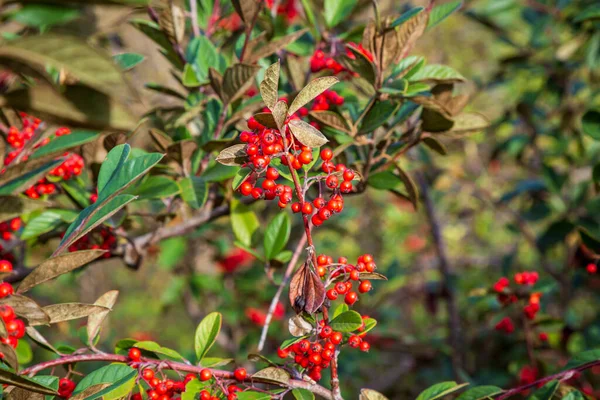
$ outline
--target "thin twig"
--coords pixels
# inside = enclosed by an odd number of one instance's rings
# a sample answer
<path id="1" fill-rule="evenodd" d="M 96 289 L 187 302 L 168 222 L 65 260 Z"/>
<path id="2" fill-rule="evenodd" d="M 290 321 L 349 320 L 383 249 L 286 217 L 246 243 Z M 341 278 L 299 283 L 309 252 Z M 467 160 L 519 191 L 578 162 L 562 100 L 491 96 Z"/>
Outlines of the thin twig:
<path id="1" fill-rule="evenodd" d="M 449 342 L 451 349 L 451 355 L 453 371 L 458 380 L 461 368 L 462 370 L 462 352 L 460 316 L 459 315 L 455 293 L 452 282 L 452 275 L 450 262 L 447 255 L 445 243 L 442 236 L 440 223 L 432 200 L 429 191 L 429 186 L 421 172 L 416 176 L 419 184 L 424 205 L 439 262 L 439 269 L 442 276 L 442 290 L 446 300 L 448 316 Z"/>
<path id="2" fill-rule="evenodd" d="M 201 36 L 200 35 L 200 30 L 198 20 L 198 8 L 197 1 L 199 0 L 190 0 L 190 7 L 191 19 L 192 31 L 195 37 Z"/>
<path id="3" fill-rule="evenodd" d="M 257 349 L 258 353 L 262 351 L 265 343 L 270 323 L 271 323 L 274 312 L 284 289 L 287 285 L 293 272 L 307 240 L 305 235 L 303 236 L 298 243 L 290 261 L 276 293 L 271 302 L 262 330 L 261 335 Z"/>

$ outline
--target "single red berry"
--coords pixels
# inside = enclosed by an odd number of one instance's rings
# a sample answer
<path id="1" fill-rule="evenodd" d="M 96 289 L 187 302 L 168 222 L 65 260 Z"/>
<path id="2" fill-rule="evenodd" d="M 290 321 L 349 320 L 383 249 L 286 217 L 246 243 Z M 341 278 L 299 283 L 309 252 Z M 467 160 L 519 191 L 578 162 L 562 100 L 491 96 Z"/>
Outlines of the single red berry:
<path id="1" fill-rule="evenodd" d="M 363 340 L 360 344 L 360 350 L 364 352 L 368 352 L 370 348 L 370 344 L 368 342 L 364 341 Z"/>
<path id="2" fill-rule="evenodd" d="M 7 260 L 0 260 L 0 272 L 7 273 L 5 272 L 10 272 L 13 270 L 13 266 L 11 262 Z"/>
<path id="3" fill-rule="evenodd" d="M 349 278 L 354 281 L 357 281 L 359 279 L 360 275 L 359 271 L 358 271 L 355 269 L 353 269 L 349 274 Z M 360 288 L 359 286 L 359 290 L 360 292 Z"/>
<path id="4" fill-rule="evenodd" d="M 278 353 L 278 357 L 284 359 L 288 358 L 289 354 L 289 350 L 286 348 L 287 349 L 278 348 L 277 353 Z"/>
<path id="5" fill-rule="evenodd" d="M 301 211 L 302 207 L 300 203 L 298 202 L 292 204 L 291 208 L 294 213 L 297 213 Z"/>
<path id="6" fill-rule="evenodd" d="M 212 372 L 208 369 L 204 368 L 206 369 L 202 369 L 200 373 L 200 380 L 203 381 L 207 381 L 211 379 L 212 377 Z"/>
<path id="7" fill-rule="evenodd" d="M 200 399 L 203 400 L 210 400 L 211 396 L 209 392 L 206 390 L 202 390 L 200 393 Z"/>
<path id="8" fill-rule="evenodd" d="M 329 300 L 334 301 L 338 298 L 339 293 L 334 289 L 329 289 L 326 294 Z"/>
<path id="9" fill-rule="evenodd" d="M 247 372 L 245 368 L 239 367 L 241 368 L 237 368 L 234 372 L 234 375 L 235 379 L 239 381 L 243 381 L 245 380 L 247 376 Z"/>
<path id="10" fill-rule="evenodd" d="M 335 284 L 335 289 L 337 292 L 338 293 L 343 295 L 344 293 L 345 295 L 348 290 L 346 284 L 343 282 L 339 282 Z"/>
<path id="11" fill-rule="evenodd" d="M 311 204 L 312 203 L 306 202 L 302 205 L 302 213 L 305 214 L 310 214 L 313 212 L 313 208 Z"/>
<path id="12" fill-rule="evenodd" d="M 351 291 L 346 294 L 345 299 L 344 299 L 346 304 L 351 305 L 352 305 L 358 300 L 358 296 L 356 292 Z"/>
<path id="13" fill-rule="evenodd" d="M 326 267 L 322 266 L 318 266 L 317 269 L 317 273 L 319 276 L 320 277 L 324 277 L 326 275 L 327 269 Z"/>
<path id="14" fill-rule="evenodd" d="M 350 347 L 357 348 L 359 347 L 362 341 L 362 340 L 359 336 L 355 335 L 353 335 L 348 339 L 348 343 Z"/>
<path id="15" fill-rule="evenodd" d="M 335 345 L 339 344 L 342 342 L 343 338 L 343 336 L 341 332 L 333 332 L 330 338 L 331 343 L 332 343 Z"/>
<path id="16" fill-rule="evenodd" d="M 298 158 L 301 163 L 303 164 L 307 164 L 311 163 L 313 158 L 312 156 L 312 152 L 308 151 L 302 151 L 299 156 Z"/>
<path id="17" fill-rule="evenodd" d="M 321 197 L 318 197 L 313 200 L 313 205 L 317 208 L 319 209 L 325 206 L 326 205 L 326 201 Z"/>
<path id="18" fill-rule="evenodd" d="M 330 189 L 334 189 L 337 188 L 338 184 L 338 180 L 337 176 L 333 175 L 331 175 L 327 177 L 326 182 L 326 186 L 330 188 Z"/>
<path id="19" fill-rule="evenodd" d="M 353 187 L 351 182 L 349 181 L 345 181 L 340 184 L 340 191 L 343 193 L 349 193 L 351 192 Z"/>
<path id="20" fill-rule="evenodd" d="M 318 365 L 322 362 L 322 358 L 320 353 L 314 353 L 309 356 L 309 361 L 314 364 L 317 365 Z"/>
<path id="21" fill-rule="evenodd" d="M 324 326 L 321 330 L 319 334 L 320 337 L 323 338 L 328 338 L 333 332 L 332 328 L 329 326 Z"/>
<path id="22" fill-rule="evenodd" d="M 595 274 L 597 272 L 597 268 L 596 264 L 592 263 L 589 263 L 586 267 L 587 272 L 590 274 Z"/>
<path id="23" fill-rule="evenodd" d="M 317 257 L 317 264 L 320 265 L 327 265 L 327 256 L 323 254 Z"/>
<path id="24" fill-rule="evenodd" d="M 262 182 L 262 185 L 261 185 L 264 190 L 272 190 L 274 189 L 276 185 L 274 181 L 269 179 L 267 179 Z"/>
<path id="25" fill-rule="evenodd" d="M 350 170 L 351 169 L 346 169 L 343 173 L 343 180 L 346 181 L 351 181 L 354 179 L 355 175 L 354 171 Z"/>
<path id="26" fill-rule="evenodd" d="M 548 341 L 548 334 L 545 332 L 541 332 L 539 335 L 539 339 L 544 342 Z"/>
<path id="27" fill-rule="evenodd" d="M 369 280 L 365 280 L 361 282 L 359 286 L 359 292 L 361 293 L 365 293 L 369 292 L 372 288 L 372 285 L 370 281 Z"/>
<path id="28" fill-rule="evenodd" d="M 311 221 L 314 226 L 319 226 L 323 224 L 323 220 L 320 218 L 318 214 L 314 214 L 311 218 Z"/>
<path id="29" fill-rule="evenodd" d="M 333 151 L 332 150 L 328 148 L 321 149 L 320 156 L 324 161 L 328 161 L 332 159 L 333 155 Z"/>
<path id="30" fill-rule="evenodd" d="M 133 347 L 129 349 L 128 356 L 131 361 L 140 361 L 142 353 L 141 352 L 138 348 Z"/>
<path id="31" fill-rule="evenodd" d="M 248 182 L 244 182 L 240 187 L 240 193 L 241 191 L 242 195 L 247 196 L 251 194 L 253 189 L 253 188 L 252 184 Z"/>
<path id="32" fill-rule="evenodd" d="M 14 292 L 12 285 L 6 282 L 4 282 L 0 284 L 0 298 L 3 298 L 12 295 Z"/>
<path id="33" fill-rule="evenodd" d="M 277 169 L 272 167 L 267 169 L 266 176 L 267 178 L 273 180 L 277 180 L 279 177 L 279 173 Z"/>

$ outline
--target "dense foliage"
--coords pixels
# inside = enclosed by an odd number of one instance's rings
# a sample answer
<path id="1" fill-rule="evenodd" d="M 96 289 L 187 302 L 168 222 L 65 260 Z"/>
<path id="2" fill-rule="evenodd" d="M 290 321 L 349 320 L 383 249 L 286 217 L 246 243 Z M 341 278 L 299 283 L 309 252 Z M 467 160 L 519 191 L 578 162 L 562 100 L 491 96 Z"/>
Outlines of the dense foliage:
<path id="1" fill-rule="evenodd" d="M 1 3 L 0 76 L 0 378 L 3 397 L 11 399 L 313 399 L 457 398 L 463 400 L 521 398 L 574 400 L 595 397 L 600 365 L 597 263 L 600 258 L 600 163 L 600 6 L 594 0 L 508 0 L 396 2 L 351 0 L 177 0 L 12 1 Z"/>

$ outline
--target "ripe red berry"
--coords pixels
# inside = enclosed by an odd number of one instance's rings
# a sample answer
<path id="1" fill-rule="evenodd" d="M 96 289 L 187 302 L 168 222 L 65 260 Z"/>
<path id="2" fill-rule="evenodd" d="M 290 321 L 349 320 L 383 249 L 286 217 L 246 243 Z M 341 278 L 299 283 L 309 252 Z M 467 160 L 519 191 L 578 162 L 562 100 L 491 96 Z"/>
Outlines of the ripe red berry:
<path id="1" fill-rule="evenodd" d="M 3 298 L 12 295 L 14 292 L 12 285 L 6 282 L 4 282 L 0 284 L 0 298 Z"/>
<path id="2" fill-rule="evenodd" d="M 362 293 L 366 293 L 370 291 L 372 287 L 371 281 L 365 280 L 361 282 L 359 286 L 359 292 Z"/>
<path id="3" fill-rule="evenodd" d="M 326 201 L 321 197 L 318 197 L 313 200 L 313 205 L 317 208 L 319 209 L 325 206 L 326 205 Z"/>
<path id="4" fill-rule="evenodd" d="M 10 272 L 13 270 L 13 266 L 11 262 L 7 260 L 0 260 L 0 272 L 7 273 L 5 272 Z"/>
<path id="5" fill-rule="evenodd" d="M 345 295 L 348 290 L 346 284 L 343 282 L 339 282 L 335 284 L 335 289 L 337 292 L 338 293 L 343 295 L 344 293 Z"/>
<path id="6" fill-rule="evenodd" d="M 358 300 L 358 296 L 356 292 L 351 291 L 346 294 L 345 299 L 344 299 L 346 304 L 351 305 L 352 305 Z"/>
<path id="7" fill-rule="evenodd" d="M 321 330 L 319 334 L 320 337 L 323 338 L 328 338 L 333 332 L 332 328 L 329 326 L 324 326 Z"/>
<path id="8" fill-rule="evenodd" d="M 349 193 L 351 192 L 353 187 L 351 182 L 349 181 L 345 181 L 340 184 L 340 191 L 343 193 Z"/>
<path id="9" fill-rule="evenodd" d="M 267 179 L 263 181 L 261 187 L 265 190 L 270 190 L 274 189 L 276 185 L 274 181 L 269 179 Z"/>
<path id="10" fill-rule="evenodd" d="M 237 368 L 234 372 L 234 375 L 235 379 L 239 381 L 243 381 L 245 380 L 247 376 L 247 372 L 245 368 L 239 367 L 241 368 Z"/>
<path id="11" fill-rule="evenodd" d="M 586 269 L 589 274 L 595 274 L 597 272 L 597 268 L 596 264 L 592 263 L 591 263 L 586 266 Z"/>
<path id="12" fill-rule="evenodd" d="M 339 344 L 342 342 L 343 338 L 343 336 L 341 332 L 333 332 L 330 338 L 331 343 L 332 343 L 335 345 Z"/>
<path id="13" fill-rule="evenodd" d="M 321 149 L 320 156 L 324 161 L 328 161 L 332 159 L 333 155 L 333 151 L 332 150 L 328 148 Z"/>
<path id="14" fill-rule="evenodd" d="M 248 182 L 243 182 L 240 188 L 240 193 L 241 191 L 242 195 L 247 196 L 251 194 L 253 189 L 253 188 L 252 184 Z"/>
<path id="15" fill-rule="evenodd" d="M 320 265 L 327 265 L 327 256 L 323 254 L 317 257 L 317 264 Z"/>
<path id="16" fill-rule="evenodd" d="M 305 214 L 310 214 L 313 212 L 313 208 L 311 204 L 312 203 L 306 202 L 302 205 L 302 213 Z"/>
<path id="17" fill-rule="evenodd" d="M 203 381 L 207 381 L 211 379 L 212 377 L 212 372 L 208 369 L 204 368 L 206 369 L 202 369 L 200 373 L 200 380 Z"/>
<path id="18" fill-rule="evenodd" d="M 301 163 L 303 164 L 307 164 L 311 163 L 313 158 L 312 156 L 312 152 L 308 151 L 302 151 L 299 156 L 298 158 Z"/>
<path id="19" fill-rule="evenodd" d="M 328 298 L 328 299 L 333 301 L 337 299 L 338 297 L 338 292 L 334 289 L 329 289 L 326 294 Z"/>
<path id="20" fill-rule="evenodd" d="M 355 175 L 354 171 L 350 170 L 351 169 L 346 169 L 343 173 L 343 180 L 346 181 L 351 181 L 353 180 Z"/>
<path id="21" fill-rule="evenodd" d="M 286 359 L 289 355 L 289 350 L 288 348 L 284 349 L 278 348 L 277 353 L 279 358 Z"/>
<path id="22" fill-rule="evenodd" d="M 297 213 L 301 211 L 302 207 L 300 203 L 298 202 L 292 204 L 291 208 L 294 213 Z"/>
<path id="23" fill-rule="evenodd" d="M 326 186 L 330 188 L 330 189 L 334 189 L 337 188 L 338 184 L 338 180 L 337 176 L 333 175 L 331 175 L 327 177 L 326 182 Z"/>
<path id="24" fill-rule="evenodd" d="M 142 373 L 143 378 L 147 381 L 150 381 L 155 375 L 153 370 L 149 369 L 144 369 Z"/>
<path id="25" fill-rule="evenodd" d="M 357 348 L 359 347 L 362 341 L 362 340 L 359 336 L 355 335 L 353 335 L 348 339 L 348 343 L 350 347 Z"/>
<path id="26" fill-rule="evenodd" d="M 131 361 L 140 361 L 141 357 L 142 354 L 140 350 L 134 347 L 129 349 L 128 356 Z"/>
<path id="27" fill-rule="evenodd" d="M 319 226 L 323 224 L 323 220 L 317 215 L 319 214 L 315 214 L 311 217 L 311 221 L 314 226 Z"/>
<path id="28" fill-rule="evenodd" d="M 361 351 L 366 352 L 368 352 L 370 348 L 370 344 L 368 342 L 364 341 L 362 341 L 359 346 Z"/>
<path id="29" fill-rule="evenodd" d="M 275 168 L 268 168 L 266 174 L 267 179 L 276 180 L 279 178 L 279 173 L 277 169 Z"/>

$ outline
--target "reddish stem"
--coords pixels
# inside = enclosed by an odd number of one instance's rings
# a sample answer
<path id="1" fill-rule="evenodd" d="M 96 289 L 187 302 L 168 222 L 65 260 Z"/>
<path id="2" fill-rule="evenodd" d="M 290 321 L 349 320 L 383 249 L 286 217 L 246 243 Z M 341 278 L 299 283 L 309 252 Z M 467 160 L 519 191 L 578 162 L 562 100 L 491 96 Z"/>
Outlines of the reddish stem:
<path id="1" fill-rule="evenodd" d="M 198 374 L 206 368 L 177 362 L 170 362 L 166 363 L 162 360 L 142 358 L 139 363 L 132 363 L 128 357 L 123 355 L 99 353 L 101 354 L 67 355 L 57 359 L 44 362 L 25 369 L 20 372 L 21 375 L 28 375 L 32 376 L 43 370 L 53 367 L 81 362 L 112 362 L 129 363 L 134 367 L 139 364 L 159 366 L 164 369 Z M 261 379 L 255 379 L 250 376 L 245 381 L 250 383 L 257 382 L 292 388 L 306 389 L 326 399 L 334 400 L 329 390 L 315 383 L 291 378 L 287 384 L 276 384 L 271 381 L 265 381 Z M 225 379 L 235 379 L 233 372 L 213 369 L 209 369 L 216 378 Z"/>

